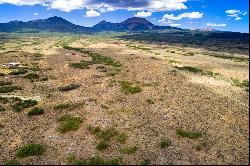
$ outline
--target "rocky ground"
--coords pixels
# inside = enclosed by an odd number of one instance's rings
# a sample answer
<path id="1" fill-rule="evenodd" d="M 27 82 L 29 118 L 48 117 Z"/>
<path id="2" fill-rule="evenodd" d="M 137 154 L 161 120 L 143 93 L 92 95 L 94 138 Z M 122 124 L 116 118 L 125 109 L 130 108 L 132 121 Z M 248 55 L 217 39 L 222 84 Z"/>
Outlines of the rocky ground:
<path id="1" fill-rule="evenodd" d="M 23 45 L 11 42 L 5 44 L 5 50 L 0 50 L 0 63 L 19 62 L 29 67 L 28 73 L 35 73 L 45 80 L 31 80 L 24 78 L 25 74 L 15 75 L 8 75 L 13 69 L 0 68 L 0 73 L 6 74 L 0 77 L 0 81 L 9 81 L 23 89 L 7 93 L 0 93 L 1 98 L 0 103 L 6 110 L 0 112 L 0 165 L 10 160 L 16 160 L 22 164 L 69 164 L 67 157 L 73 155 L 78 159 L 88 159 L 94 156 L 100 156 L 105 159 L 119 158 L 123 164 L 139 164 L 146 160 L 151 164 L 247 164 L 249 160 L 249 92 L 247 87 L 236 84 L 232 79 L 249 80 L 249 61 L 240 61 L 205 55 L 206 50 L 190 48 L 181 48 L 174 46 L 139 43 L 114 39 L 106 39 L 89 37 L 69 38 L 50 37 L 39 39 L 40 44 L 35 45 L 31 42 Z M 82 48 L 110 57 L 122 65 L 117 70 L 106 64 L 90 64 L 88 69 L 73 68 L 70 64 L 93 60 L 88 54 L 63 48 L 63 39 L 71 48 Z M 118 131 L 127 135 L 125 142 L 119 143 L 113 138 L 108 142 L 109 146 L 103 150 L 99 150 L 95 147 L 101 140 L 88 130 L 88 126 L 99 127 L 103 130 L 113 127 Z M 13 96 L 23 99 L 34 99 L 38 101 L 37 107 L 44 109 L 44 114 L 37 116 L 27 116 L 28 108 L 16 113 L 12 110 Z M 77 117 L 81 117 L 83 121 L 78 130 L 61 133 L 57 130 L 59 124 L 58 119 L 64 115 L 71 115 Z M 16 156 L 16 151 L 25 145 L 32 143 L 44 145 L 45 150 L 42 155 L 20 158 Z M 123 91 L 121 81 L 126 81 L 142 89 L 136 93 L 128 94 Z M 179 67 L 189 66 L 219 74 L 213 76 L 199 72 L 183 71 Z M 72 91 L 60 92 L 59 88 L 71 84 L 81 85 Z M 200 133 L 196 139 L 178 134 L 177 128 L 192 134 Z M 54 109 L 57 104 L 70 103 L 75 106 L 65 109 Z M 164 148 L 160 147 L 162 140 L 167 140 L 172 143 Z M 125 153 L 121 150 L 130 147 L 137 147 L 130 153 Z M 31 70 L 32 67 L 39 67 L 39 70 Z M 38 38 L 27 38 L 35 42 Z M 243 55 L 232 55 L 236 57 L 247 57 Z M 18 45 L 19 49 L 14 52 L 8 50 L 14 50 Z M 12 101 L 4 102 L 4 98 Z M 41 56 L 35 56 L 38 51 Z M 190 51 L 193 55 L 187 55 Z"/>

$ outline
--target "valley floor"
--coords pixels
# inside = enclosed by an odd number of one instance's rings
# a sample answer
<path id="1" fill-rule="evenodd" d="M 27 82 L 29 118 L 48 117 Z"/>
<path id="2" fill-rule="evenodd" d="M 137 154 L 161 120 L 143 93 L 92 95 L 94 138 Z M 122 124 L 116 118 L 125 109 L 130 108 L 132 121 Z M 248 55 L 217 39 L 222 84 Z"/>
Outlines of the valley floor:
<path id="1" fill-rule="evenodd" d="M 0 113 L 0 165 L 14 159 L 22 164 L 74 164 L 79 160 L 84 161 L 98 155 L 105 160 L 117 159 L 117 162 L 127 164 L 249 164 L 249 88 L 249 57 L 244 55 L 236 55 L 206 51 L 202 49 L 164 45 L 133 42 L 112 38 L 100 38 L 87 36 L 77 37 L 65 37 L 48 37 L 44 38 L 28 37 L 23 37 L 21 42 L 11 41 L 4 43 L 4 49 L 0 50 L 0 64 L 12 62 L 19 62 L 27 68 L 27 72 L 15 75 L 9 74 L 17 69 L 0 68 L 0 82 L 11 82 L 22 89 L 4 93 L 0 93 L 0 105 L 3 109 Z M 79 128 L 66 132 L 60 132 L 60 119 L 63 115 L 82 118 Z M 25 157 L 18 157 L 17 151 L 24 146 L 33 143 L 44 146 L 44 152 L 40 155 Z M 12 98 L 17 97 L 24 101 L 30 99 L 38 101 L 38 105 L 25 108 L 19 112 L 13 111 L 13 104 L 19 102 Z M 37 116 L 27 116 L 28 111 L 34 107 L 43 108 L 45 113 Z M 114 134 L 107 133 L 110 137 L 105 140 L 102 132 L 90 130 L 97 126 L 103 131 L 110 129 Z M 102 57 L 92 63 L 82 63 L 92 61 L 95 55 L 88 52 L 112 58 L 108 60 Z M 28 73 L 34 73 L 39 75 L 39 79 L 27 78 Z M 67 85 L 78 85 L 74 88 L 67 91 L 61 89 Z M 100 140 L 106 143 L 103 149 L 98 147 Z M 77 50 L 76 48 L 83 48 L 89 52 Z M 84 68 L 75 67 L 71 64 L 77 64 Z M 116 65 L 114 61 L 121 65 Z M 70 47 L 62 47 L 66 45 Z"/>

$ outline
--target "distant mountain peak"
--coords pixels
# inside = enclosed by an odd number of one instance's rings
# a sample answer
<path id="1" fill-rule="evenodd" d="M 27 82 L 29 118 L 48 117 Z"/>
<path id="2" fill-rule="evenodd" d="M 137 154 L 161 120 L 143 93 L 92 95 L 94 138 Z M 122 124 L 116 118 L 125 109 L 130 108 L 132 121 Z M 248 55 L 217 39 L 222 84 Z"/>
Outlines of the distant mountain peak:
<path id="1" fill-rule="evenodd" d="M 122 23 L 126 24 L 130 23 L 135 24 L 148 24 L 153 25 L 151 22 L 144 18 L 136 17 L 131 17 L 133 18 L 128 18 L 128 19 L 122 22 Z"/>
<path id="2" fill-rule="evenodd" d="M 92 27 L 86 27 L 78 25 L 76 25 L 68 21 L 63 18 L 56 16 L 51 17 L 46 19 L 42 19 L 34 20 L 26 22 L 18 21 L 14 21 L 6 23 L 0 23 L 0 31 L 5 32 L 12 32 L 21 31 L 27 29 L 32 29 L 38 31 L 65 32 L 69 32 L 80 33 L 85 32 L 87 33 L 105 31 L 134 31 L 153 30 L 168 29 L 172 27 L 168 27 L 160 26 L 155 25 L 146 19 L 145 18 L 135 17 L 129 18 L 126 20 L 120 23 L 114 23 L 108 22 L 104 20 Z"/>

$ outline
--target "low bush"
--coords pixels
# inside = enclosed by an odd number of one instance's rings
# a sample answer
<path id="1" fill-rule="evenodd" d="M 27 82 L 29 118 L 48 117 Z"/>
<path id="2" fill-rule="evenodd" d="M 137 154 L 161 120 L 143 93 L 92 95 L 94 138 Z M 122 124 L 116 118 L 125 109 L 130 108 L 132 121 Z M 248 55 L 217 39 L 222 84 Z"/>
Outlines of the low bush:
<path id="1" fill-rule="evenodd" d="M 19 112 L 23 110 L 24 109 L 31 107 L 37 104 L 38 102 L 35 100 L 23 100 L 25 101 L 21 101 L 13 105 L 12 107 L 15 112 Z"/>
<path id="2" fill-rule="evenodd" d="M 29 118 L 30 116 L 41 115 L 44 113 L 44 109 L 40 108 L 33 108 L 35 109 L 31 109 L 28 113 Z"/>
<path id="3" fill-rule="evenodd" d="M 132 83 L 125 81 L 121 81 L 120 83 L 122 90 L 125 94 L 133 94 L 141 92 L 143 90 L 141 88 L 137 86 L 133 86 Z"/>
<path id="4" fill-rule="evenodd" d="M 21 165 L 19 161 L 17 160 L 10 160 L 6 161 L 4 165 Z"/>
<path id="5" fill-rule="evenodd" d="M 160 142 L 160 147 L 163 149 L 172 145 L 172 141 L 168 139 L 165 139 Z"/>
<path id="6" fill-rule="evenodd" d="M 43 146 L 44 145 L 38 144 L 28 144 L 17 150 L 16 155 L 17 157 L 22 158 L 31 156 L 35 156 L 42 155 L 44 153 L 45 149 Z"/>
<path id="7" fill-rule="evenodd" d="M 177 135 L 181 137 L 184 137 L 192 139 L 197 139 L 201 137 L 202 137 L 202 133 L 200 132 L 184 131 L 186 130 L 181 129 L 177 129 L 176 132 Z"/>
<path id="8" fill-rule="evenodd" d="M 64 86 L 60 87 L 59 86 L 59 91 L 65 92 L 66 91 L 70 91 L 76 89 L 80 87 L 80 85 L 76 84 L 71 84 L 67 85 Z"/>
<path id="9" fill-rule="evenodd" d="M 101 142 L 97 144 L 96 149 L 99 150 L 104 150 L 108 148 L 109 146 L 108 142 L 106 140 L 102 140 Z"/>
<path id="10" fill-rule="evenodd" d="M 74 131 L 78 130 L 78 127 L 79 129 L 81 123 L 83 122 L 82 118 L 78 117 L 74 117 L 70 115 L 65 115 L 63 116 L 59 119 L 58 120 L 60 123 L 58 129 L 57 127 L 57 131 L 59 131 L 61 133 L 65 133 L 70 131 Z"/>

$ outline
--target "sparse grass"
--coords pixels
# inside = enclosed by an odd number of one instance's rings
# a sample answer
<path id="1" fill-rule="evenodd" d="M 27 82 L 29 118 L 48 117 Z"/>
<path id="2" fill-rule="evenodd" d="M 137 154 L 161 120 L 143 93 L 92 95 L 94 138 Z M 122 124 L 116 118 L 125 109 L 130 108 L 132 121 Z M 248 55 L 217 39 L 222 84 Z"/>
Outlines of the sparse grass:
<path id="1" fill-rule="evenodd" d="M 109 141 L 111 138 L 117 136 L 119 133 L 115 128 L 111 127 L 112 128 L 108 128 L 102 131 L 97 133 L 97 137 L 101 139 Z"/>
<path id="2" fill-rule="evenodd" d="M 101 55 L 101 54 L 86 50 L 79 48 L 75 48 L 67 46 L 63 46 L 64 48 L 65 49 L 72 50 L 86 54 L 90 56 L 91 58 L 92 56 L 92 61 L 88 62 L 84 61 L 79 62 L 81 63 L 71 64 L 72 67 L 77 68 L 88 69 L 89 64 L 90 65 L 97 64 L 102 64 L 111 66 L 116 67 L 121 67 L 121 64 L 110 57 L 108 56 Z"/>
<path id="3" fill-rule="evenodd" d="M 27 73 L 29 71 L 26 69 L 20 68 L 18 69 L 13 71 L 8 74 L 10 75 L 18 75 Z"/>
<path id="4" fill-rule="evenodd" d="M 4 107 L 0 105 L 0 112 L 6 111 L 5 110 L 5 108 Z"/>
<path id="5" fill-rule="evenodd" d="M 54 107 L 55 110 L 62 110 L 70 108 L 71 104 L 69 103 L 61 103 L 63 104 L 59 104 Z"/>
<path id="6" fill-rule="evenodd" d="M 0 78 L 2 76 L 6 76 L 6 74 L 4 73 L 0 73 Z"/>
<path id="7" fill-rule="evenodd" d="M 183 55 L 185 56 L 194 56 L 196 54 L 193 52 L 189 52 L 185 54 Z"/>
<path id="8" fill-rule="evenodd" d="M 68 85 L 67 85 L 59 87 L 59 91 L 65 92 L 66 91 L 70 91 L 76 89 L 80 87 L 80 85 L 76 84 L 70 84 Z"/>
<path id="9" fill-rule="evenodd" d="M 138 147 L 136 146 L 128 146 L 130 147 L 126 147 L 120 150 L 121 153 L 124 154 L 130 155 L 135 153 L 138 149 Z"/>
<path id="10" fill-rule="evenodd" d="M 78 130 L 78 127 L 79 129 L 81 123 L 83 122 L 82 118 L 78 117 L 74 117 L 70 115 L 65 115 L 58 119 L 59 123 L 60 122 L 59 128 L 58 126 L 57 131 L 59 131 L 61 133 L 65 133 L 70 131 L 74 131 Z"/>
<path id="11" fill-rule="evenodd" d="M 172 141 L 169 139 L 165 139 L 161 141 L 160 144 L 161 149 L 164 149 L 172 145 Z"/>
<path id="12" fill-rule="evenodd" d="M 21 165 L 20 161 L 16 160 L 10 160 L 6 161 L 4 165 Z"/>
<path id="13" fill-rule="evenodd" d="M 126 133 L 120 133 L 120 134 L 116 136 L 116 141 L 122 144 L 125 144 L 128 136 L 127 135 Z"/>
<path id="14" fill-rule="evenodd" d="M 108 160 L 109 159 L 106 160 L 98 156 L 90 158 L 90 159 L 81 160 L 77 160 L 75 156 L 71 156 L 67 158 L 69 163 L 69 164 L 76 165 L 121 165 L 122 163 L 122 162 L 121 158 L 110 159 Z"/>
<path id="15" fill-rule="evenodd" d="M 95 135 L 100 132 L 101 132 L 101 128 L 99 126 L 97 127 L 88 126 L 88 128 L 87 128 L 90 133 Z"/>
<path id="16" fill-rule="evenodd" d="M 19 112 L 23 110 L 24 109 L 31 107 L 37 104 L 38 102 L 35 100 L 23 100 L 25 101 L 21 101 L 13 105 L 12 107 L 15 112 Z"/>
<path id="17" fill-rule="evenodd" d="M 141 92 L 143 90 L 138 86 L 133 86 L 132 83 L 125 81 L 121 81 L 120 83 L 123 93 L 128 94 L 133 94 Z"/>
<path id="18" fill-rule="evenodd" d="M 0 79 L 0 86 L 12 85 L 11 84 L 13 83 L 11 82 L 1 81 Z"/>
<path id="19" fill-rule="evenodd" d="M 155 102 L 151 99 L 147 99 L 146 102 L 150 105 L 151 104 L 155 104 Z"/>
<path id="20" fill-rule="evenodd" d="M 109 108 L 107 105 L 101 104 L 101 108 L 108 110 Z"/>
<path id="21" fill-rule="evenodd" d="M 182 63 L 176 60 L 169 60 L 167 61 L 171 64 L 176 63 L 174 64 L 178 64 Z"/>
<path id="22" fill-rule="evenodd" d="M 198 68 L 189 66 L 179 67 L 176 66 L 175 68 L 177 68 L 179 70 L 187 71 L 196 73 L 200 73 L 204 70 Z"/>
<path id="23" fill-rule="evenodd" d="M 212 71 L 206 71 L 196 67 L 187 66 L 181 67 L 177 67 L 176 65 L 175 69 L 176 67 L 179 71 L 180 70 L 196 73 L 200 73 L 200 74 L 212 77 L 222 76 L 221 75 L 220 73 L 216 73 Z"/>
<path id="24" fill-rule="evenodd" d="M 26 75 L 23 77 L 30 80 L 35 80 L 39 79 L 39 75 L 34 73 L 30 73 Z"/>
<path id="25" fill-rule="evenodd" d="M 212 71 L 204 71 L 203 70 L 202 75 L 206 75 L 212 77 L 222 76 L 221 75 L 220 73 L 216 73 Z"/>
<path id="26" fill-rule="evenodd" d="M 236 62 L 247 62 L 249 61 L 249 57 L 238 57 L 231 55 L 226 55 L 222 53 L 210 52 L 203 52 L 202 54 L 214 57 L 223 59 L 227 59 L 232 60 Z"/>
<path id="27" fill-rule="evenodd" d="M 44 145 L 38 144 L 28 144 L 17 150 L 16 155 L 17 157 L 22 158 L 31 156 L 35 156 L 42 155 L 44 153 L 45 149 L 43 146 Z"/>
<path id="28" fill-rule="evenodd" d="M 244 87 L 249 88 L 249 81 L 247 80 L 241 80 L 237 78 L 231 78 L 231 79 L 233 82 L 233 84 L 239 87 L 243 87 L 242 88 Z"/>
<path id="29" fill-rule="evenodd" d="M 82 61 L 78 63 L 74 63 L 70 64 L 71 67 L 81 69 L 89 69 L 90 67 L 89 68 L 90 63 L 83 61 Z"/>
<path id="30" fill-rule="evenodd" d="M 151 160 L 149 159 L 145 159 L 143 160 L 138 164 L 141 165 L 151 165 Z"/>
<path id="31" fill-rule="evenodd" d="M 44 113 L 44 109 L 40 108 L 35 108 L 31 109 L 28 113 L 29 118 L 30 116 L 41 115 Z"/>
<path id="32" fill-rule="evenodd" d="M 20 90 L 23 88 L 16 86 L 0 86 L 0 93 L 5 93 L 12 92 L 16 90 Z"/>
<path id="33" fill-rule="evenodd" d="M 199 143 L 195 146 L 195 148 L 198 152 L 199 151 L 206 149 L 208 145 L 208 142 L 207 141 L 203 141 Z"/>
<path id="34" fill-rule="evenodd" d="M 99 150 L 104 150 L 108 148 L 109 146 L 108 142 L 106 140 L 102 140 L 101 142 L 97 144 L 96 149 Z"/>
<path id="35" fill-rule="evenodd" d="M 182 129 L 176 129 L 176 134 L 180 137 L 193 139 L 197 139 L 201 137 L 202 137 L 202 133 L 200 132 L 186 131 Z"/>

